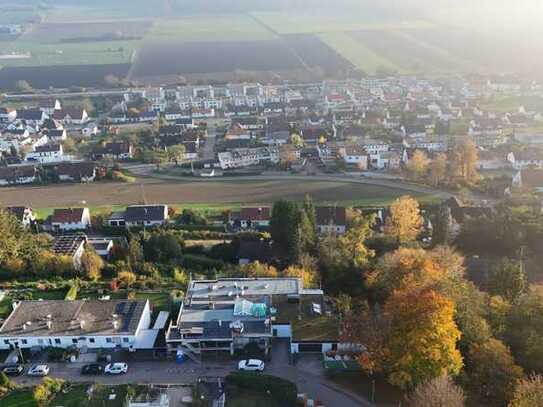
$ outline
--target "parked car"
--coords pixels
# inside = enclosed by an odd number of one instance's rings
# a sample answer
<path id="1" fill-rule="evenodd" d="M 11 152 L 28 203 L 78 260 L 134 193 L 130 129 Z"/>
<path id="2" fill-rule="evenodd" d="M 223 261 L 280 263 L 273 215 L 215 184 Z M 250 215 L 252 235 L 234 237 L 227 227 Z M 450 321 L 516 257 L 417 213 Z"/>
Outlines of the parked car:
<path id="1" fill-rule="evenodd" d="M 105 366 L 104 373 L 106 374 L 117 375 L 122 374 L 126 374 L 128 370 L 128 365 L 125 363 L 111 363 Z"/>
<path id="2" fill-rule="evenodd" d="M 24 370 L 24 369 L 23 365 L 19 364 L 8 364 L 10 365 L 5 365 L 3 366 L 1 371 L 7 375 L 10 376 L 18 376 L 22 374 Z"/>
<path id="3" fill-rule="evenodd" d="M 81 374 L 84 375 L 99 375 L 103 373 L 104 372 L 104 368 L 102 365 L 95 363 L 91 364 L 85 365 L 82 367 Z"/>
<path id="4" fill-rule="evenodd" d="M 247 359 L 249 360 L 244 360 L 240 361 L 238 365 L 238 369 L 242 371 L 263 371 L 265 366 L 265 364 L 263 361 L 255 359 Z"/>
<path id="5" fill-rule="evenodd" d="M 38 364 L 40 365 L 35 365 L 31 366 L 27 372 L 28 377 L 29 376 L 37 376 L 41 377 L 46 376 L 48 375 L 50 370 L 48 365 L 44 364 Z"/>

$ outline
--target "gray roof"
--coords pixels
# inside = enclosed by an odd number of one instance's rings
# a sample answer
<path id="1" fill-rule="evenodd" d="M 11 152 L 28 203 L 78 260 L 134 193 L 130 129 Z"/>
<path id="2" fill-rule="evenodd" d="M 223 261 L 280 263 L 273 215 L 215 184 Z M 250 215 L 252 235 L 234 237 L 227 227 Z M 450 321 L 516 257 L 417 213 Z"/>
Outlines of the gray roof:
<path id="1" fill-rule="evenodd" d="M 148 205 L 144 206 L 131 206 L 126 208 L 125 215 L 125 219 L 127 222 L 144 221 L 162 221 L 166 220 L 165 214 L 166 212 L 166 205 Z"/>
<path id="2" fill-rule="evenodd" d="M 113 300 L 109 301 L 89 300 L 66 301 L 62 300 L 49 300 L 47 301 L 22 301 L 11 314 L 0 329 L 0 337 L 25 336 L 85 336 L 128 335 L 135 334 L 138 325 L 142 316 L 147 300 Z M 52 321 L 49 328 L 47 320 Z"/>
<path id="3" fill-rule="evenodd" d="M 193 281 L 189 289 L 188 296 L 194 299 L 198 299 L 214 297 L 227 297 L 229 293 L 236 294 L 236 290 L 240 294 L 243 289 L 242 297 L 249 296 L 278 295 L 296 295 L 303 288 L 299 279 L 295 278 L 266 278 L 230 279 L 226 279 Z"/>

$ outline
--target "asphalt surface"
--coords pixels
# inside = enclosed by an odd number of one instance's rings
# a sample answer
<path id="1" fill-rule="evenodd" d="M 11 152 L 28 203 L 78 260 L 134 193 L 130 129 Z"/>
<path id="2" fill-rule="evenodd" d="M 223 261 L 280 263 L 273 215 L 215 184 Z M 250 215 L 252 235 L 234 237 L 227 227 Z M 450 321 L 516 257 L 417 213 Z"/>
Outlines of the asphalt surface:
<path id="1" fill-rule="evenodd" d="M 147 361 L 129 362 L 128 374 L 122 375 L 107 375 L 89 376 L 81 375 L 80 370 L 85 363 L 48 363 L 51 377 L 60 378 L 72 382 L 89 382 L 105 384 L 145 384 L 192 385 L 202 376 L 224 377 L 237 368 L 237 361 L 228 360 L 224 361 L 196 363 L 192 361 L 187 361 L 182 364 L 178 364 L 172 361 Z M 289 364 L 288 355 L 288 343 L 284 341 L 275 341 L 271 361 L 266 363 L 265 373 L 285 378 L 297 384 L 299 392 L 306 393 L 309 397 L 320 401 L 329 407 L 372 407 L 373 405 L 360 396 L 336 384 L 325 377 L 319 355 L 311 355 L 302 358 L 294 365 Z M 23 375 L 11 379 L 19 385 L 26 386 L 36 385 L 41 382 L 40 378 Z M 26 365 L 25 371 L 30 365 Z"/>

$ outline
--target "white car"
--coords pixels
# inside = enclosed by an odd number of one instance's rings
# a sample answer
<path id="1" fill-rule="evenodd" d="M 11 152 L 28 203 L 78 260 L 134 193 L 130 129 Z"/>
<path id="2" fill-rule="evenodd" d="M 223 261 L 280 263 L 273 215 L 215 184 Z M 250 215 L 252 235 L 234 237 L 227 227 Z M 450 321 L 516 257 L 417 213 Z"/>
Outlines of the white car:
<path id="1" fill-rule="evenodd" d="M 103 373 L 113 375 L 126 374 L 128 370 L 128 365 L 125 363 L 111 363 L 107 365 L 106 366 Z"/>
<path id="2" fill-rule="evenodd" d="M 265 364 L 263 361 L 255 359 L 247 359 L 249 360 L 244 360 L 240 361 L 238 365 L 238 369 L 241 371 L 260 371 L 260 372 L 264 370 Z"/>
<path id="3" fill-rule="evenodd" d="M 41 377 L 46 376 L 48 375 L 50 370 L 48 365 L 44 364 L 39 364 L 41 365 L 35 365 L 31 366 L 27 372 L 28 377 L 29 376 L 37 376 Z"/>

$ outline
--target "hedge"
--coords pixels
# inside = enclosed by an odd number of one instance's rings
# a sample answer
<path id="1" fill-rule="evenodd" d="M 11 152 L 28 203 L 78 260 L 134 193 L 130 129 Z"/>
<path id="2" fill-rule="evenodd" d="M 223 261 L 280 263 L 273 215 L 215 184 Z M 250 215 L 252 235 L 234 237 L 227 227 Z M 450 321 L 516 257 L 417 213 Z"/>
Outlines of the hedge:
<path id="1" fill-rule="evenodd" d="M 297 393 L 298 393 L 296 384 L 282 378 L 263 374 L 248 372 L 234 372 L 225 377 L 226 386 L 231 388 L 234 387 L 242 389 L 249 389 L 266 395 L 268 391 L 271 396 L 277 403 L 283 407 L 296 407 L 297 403 Z"/>

